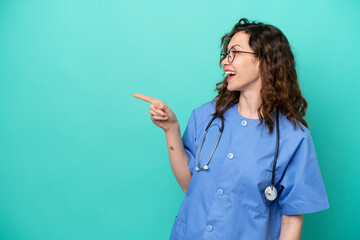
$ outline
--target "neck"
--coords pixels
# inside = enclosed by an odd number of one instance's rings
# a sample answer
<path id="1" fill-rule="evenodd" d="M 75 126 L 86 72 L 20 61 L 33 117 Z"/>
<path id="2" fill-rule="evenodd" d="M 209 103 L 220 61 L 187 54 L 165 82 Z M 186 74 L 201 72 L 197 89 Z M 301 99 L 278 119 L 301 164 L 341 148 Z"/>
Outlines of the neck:
<path id="1" fill-rule="evenodd" d="M 259 119 L 259 117 L 257 111 L 261 104 L 261 100 L 260 91 L 245 91 L 247 92 L 242 91 L 240 94 L 238 105 L 238 110 L 240 114 L 246 118 L 255 119 Z"/>

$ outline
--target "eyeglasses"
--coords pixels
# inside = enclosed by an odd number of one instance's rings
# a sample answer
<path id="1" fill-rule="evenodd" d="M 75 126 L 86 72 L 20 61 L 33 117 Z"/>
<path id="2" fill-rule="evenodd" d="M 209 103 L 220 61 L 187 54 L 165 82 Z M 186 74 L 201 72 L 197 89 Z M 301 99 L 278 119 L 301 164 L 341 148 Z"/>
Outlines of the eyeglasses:
<path id="1" fill-rule="evenodd" d="M 239 51 L 235 50 L 234 46 L 227 52 L 226 53 L 223 49 L 220 55 L 220 58 L 222 62 L 224 58 L 225 59 L 226 55 L 228 57 L 228 61 L 231 63 L 232 63 L 235 57 L 236 53 L 247 53 L 252 54 L 256 56 L 257 56 L 257 54 L 253 52 L 241 51 Z"/>

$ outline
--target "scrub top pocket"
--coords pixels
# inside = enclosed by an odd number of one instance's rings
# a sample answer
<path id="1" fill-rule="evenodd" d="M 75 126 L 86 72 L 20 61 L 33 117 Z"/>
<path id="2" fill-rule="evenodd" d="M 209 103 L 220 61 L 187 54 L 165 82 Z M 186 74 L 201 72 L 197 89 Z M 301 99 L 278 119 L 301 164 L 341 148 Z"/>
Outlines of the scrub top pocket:
<path id="1" fill-rule="evenodd" d="M 185 223 L 176 216 L 175 219 L 175 221 L 173 225 L 172 230 L 170 237 L 170 240 L 183 240 L 185 235 L 186 225 L 186 223 Z"/>

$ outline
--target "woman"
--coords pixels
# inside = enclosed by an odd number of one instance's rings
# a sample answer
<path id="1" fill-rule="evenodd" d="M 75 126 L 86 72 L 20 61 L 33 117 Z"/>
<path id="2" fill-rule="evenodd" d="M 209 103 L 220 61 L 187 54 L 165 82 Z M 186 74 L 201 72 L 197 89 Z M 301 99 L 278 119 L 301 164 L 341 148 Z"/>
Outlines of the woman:
<path id="1" fill-rule="evenodd" d="M 181 139 L 180 127 L 175 115 L 165 103 L 160 100 L 136 93 L 134 96 L 152 103 L 150 107 L 151 121 L 165 131 L 171 165 L 175 176 L 181 188 L 186 194 L 172 228 L 170 239 L 246 239 L 300 239 L 303 215 L 328 209 L 329 205 L 319 166 L 311 134 L 304 118 L 308 104 L 300 92 L 295 66 L 295 61 L 287 39 L 281 31 L 272 25 L 250 22 L 243 17 L 233 28 L 231 32 L 222 37 L 221 42 L 222 50 L 220 63 L 227 75 L 217 86 L 218 94 L 214 99 L 193 110 L 184 133 Z M 205 130 L 215 116 L 204 138 Z M 222 120 L 224 124 L 221 136 L 218 130 L 222 128 Z M 273 131 L 277 126 L 279 131 Z"/>

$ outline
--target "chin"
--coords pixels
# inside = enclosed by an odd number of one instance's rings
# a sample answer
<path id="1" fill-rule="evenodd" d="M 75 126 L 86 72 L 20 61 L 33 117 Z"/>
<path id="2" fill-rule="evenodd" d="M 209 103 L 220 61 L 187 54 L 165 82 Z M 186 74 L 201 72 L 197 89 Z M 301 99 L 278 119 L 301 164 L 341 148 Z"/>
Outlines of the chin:
<path id="1" fill-rule="evenodd" d="M 232 87 L 231 84 L 228 84 L 227 86 L 227 90 L 230 91 L 241 91 L 241 87 Z"/>
<path id="2" fill-rule="evenodd" d="M 231 92 L 238 91 L 242 91 L 238 89 L 229 88 L 226 89 Z"/>

